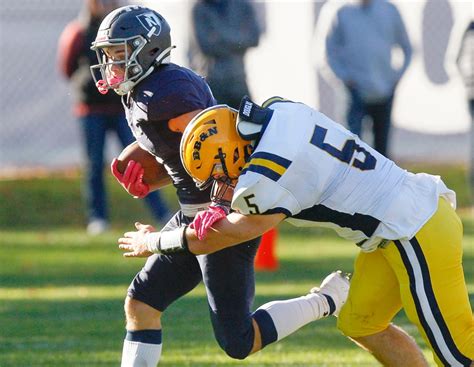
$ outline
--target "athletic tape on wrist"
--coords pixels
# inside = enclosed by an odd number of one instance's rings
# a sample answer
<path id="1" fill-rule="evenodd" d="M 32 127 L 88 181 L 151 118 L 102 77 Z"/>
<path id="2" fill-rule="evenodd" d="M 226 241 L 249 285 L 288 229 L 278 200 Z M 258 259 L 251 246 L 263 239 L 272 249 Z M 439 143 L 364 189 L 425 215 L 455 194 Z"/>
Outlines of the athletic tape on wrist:
<path id="1" fill-rule="evenodd" d="M 161 233 L 159 232 L 150 232 L 145 234 L 145 244 L 150 252 L 157 253 L 159 253 L 159 241 Z"/>
<path id="2" fill-rule="evenodd" d="M 185 233 L 187 226 L 182 226 L 182 227 L 169 231 L 162 232 L 159 239 L 158 248 L 159 252 L 165 254 L 186 251 L 188 251 L 188 246 L 186 238 Z"/>

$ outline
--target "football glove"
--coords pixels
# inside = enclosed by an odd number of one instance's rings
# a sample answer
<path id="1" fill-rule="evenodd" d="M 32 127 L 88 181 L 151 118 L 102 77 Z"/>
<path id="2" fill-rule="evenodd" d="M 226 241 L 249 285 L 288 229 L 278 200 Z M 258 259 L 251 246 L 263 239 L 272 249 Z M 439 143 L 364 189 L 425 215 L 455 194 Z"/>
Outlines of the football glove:
<path id="1" fill-rule="evenodd" d="M 197 236 L 199 240 L 203 240 L 206 236 L 209 229 L 216 222 L 226 217 L 228 213 L 225 207 L 219 206 L 215 206 L 211 205 L 207 210 L 199 212 L 195 217 L 193 221 L 190 225 L 190 228 L 195 229 Z"/>
<path id="2" fill-rule="evenodd" d="M 142 198 L 146 196 L 150 191 L 149 185 L 143 182 L 144 170 L 140 164 L 132 160 L 129 161 L 125 170 L 123 174 L 119 172 L 117 167 L 118 163 L 118 159 L 114 159 L 111 165 L 111 170 L 113 175 L 127 192 L 135 198 Z"/>

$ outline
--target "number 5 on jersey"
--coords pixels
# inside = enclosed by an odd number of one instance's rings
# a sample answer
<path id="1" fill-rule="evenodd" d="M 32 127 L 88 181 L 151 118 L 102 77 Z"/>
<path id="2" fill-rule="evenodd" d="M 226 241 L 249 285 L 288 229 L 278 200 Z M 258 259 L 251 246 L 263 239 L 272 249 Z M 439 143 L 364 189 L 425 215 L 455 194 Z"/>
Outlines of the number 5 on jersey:
<path id="1" fill-rule="evenodd" d="M 257 204 L 251 202 L 251 198 L 252 199 L 256 196 L 253 194 L 251 194 L 246 196 L 245 195 L 244 199 L 248 206 L 250 210 L 249 209 L 249 214 L 260 214 L 260 211 Z"/>
<path id="2" fill-rule="evenodd" d="M 352 166 L 363 171 L 375 169 L 377 159 L 364 148 L 360 146 L 352 139 L 346 140 L 341 150 L 324 141 L 328 130 L 316 124 L 310 143 L 315 146 L 323 150 L 332 156 L 345 163 L 350 165 L 354 155 L 356 152 L 364 154 L 365 158 L 363 161 L 356 158 L 352 161 Z"/>

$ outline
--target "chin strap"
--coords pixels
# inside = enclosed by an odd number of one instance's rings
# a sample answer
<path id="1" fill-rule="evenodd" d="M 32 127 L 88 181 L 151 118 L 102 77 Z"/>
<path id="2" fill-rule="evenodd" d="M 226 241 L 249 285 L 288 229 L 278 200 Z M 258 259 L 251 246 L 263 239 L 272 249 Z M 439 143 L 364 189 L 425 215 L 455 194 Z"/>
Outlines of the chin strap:
<path id="1" fill-rule="evenodd" d="M 171 51 L 177 47 L 173 45 L 163 50 L 155 59 L 155 65 L 159 65 L 163 63 L 168 63 L 170 62 L 169 57 L 171 53 Z"/>

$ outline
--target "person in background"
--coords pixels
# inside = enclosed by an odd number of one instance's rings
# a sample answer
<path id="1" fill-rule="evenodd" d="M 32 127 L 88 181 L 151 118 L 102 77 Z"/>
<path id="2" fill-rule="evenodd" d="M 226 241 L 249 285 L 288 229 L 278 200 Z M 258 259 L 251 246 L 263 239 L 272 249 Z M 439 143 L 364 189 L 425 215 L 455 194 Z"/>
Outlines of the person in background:
<path id="1" fill-rule="evenodd" d="M 245 60 L 246 53 L 250 48 L 258 45 L 261 34 L 261 30 L 254 7 L 248 0 L 198 0 L 193 7 L 192 15 L 194 36 L 191 40 L 189 55 L 191 67 L 206 77 L 218 104 L 225 104 L 238 110 L 241 99 L 246 95 L 250 95 L 246 79 Z M 275 250 L 277 238 L 277 229 L 273 228 L 262 236 L 261 242 L 255 258 L 255 269 L 263 271 L 273 271 L 278 269 L 279 265 Z"/>
<path id="2" fill-rule="evenodd" d="M 457 59 L 457 63 L 467 89 L 468 106 L 471 119 L 471 132 L 470 155 L 470 169 L 469 178 L 471 193 L 471 201 L 474 201 L 474 19 L 468 26 L 464 34 Z"/>
<path id="3" fill-rule="evenodd" d="M 112 93 L 105 95 L 99 94 L 89 68 L 96 60 L 96 53 L 89 48 L 95 37 L 101 21 L 105 15 L 119 5 L 118 0 L 85 0 L 84 5 L 78 17 L 67 25 L 60 37 L 58 48 L 58 68 L 65 77 L 70 80 L 73 87 L 75 100 L 74 113 L 77 117 L 81 126 L 84 149 L 86 154 L 85 185 L 84 190 L 88 221 L 87 230 L 89 234 L 94 235 L 99 234 L 107 230 L 109 226 L 106 191 L 104 180 L 104 152 L 107 132 L 111 131 L 116 134 L 122 146 L 127 146 L 135 140 L 127 124 L 122 104 L 119 96 Z M 166 222 L 170 216 L 167 205 L 157 191 L 148 195 L 145 200 L 156 220 Z"/>
<path id="4" fill-rule="evenodd" d="M 261 32 L 253 6 L 246 0 L 198 0 L 192 10 L 192 20 L 194 32 L 194 38 L 190 51 L 191 67 L 205 77 L 209 84 L 218 104 L 223 103 L 237 109 L 241 100 L 244 95 L 249 95 L 249 90 L 246 79 L 245 58 L 246 53 L 250 48 L 258 45 Z"/>
<path id="5" fill-rule="evenodd" d="M 388 157 L 388 145 L 391 120 L 392 105 L 396 87 L 411 61 L 412 49 L 403 21 L 396 7 L 386 0 L 358 0 L 344 5 L 338 10 L 326 39 L 326 55 L 330 68 L 346 87 L 350 97 L 350 102 L 347 114 L 347 121 L 349 129 L 354 133 L 361 136 L 363 119 L 367 116 L 372 117 L 374 148 L 382 154 Z M 396 70 L 392 65 L 392 51 L 396 45 L 402 49 L 404 56 L 403 64 Z"/>

